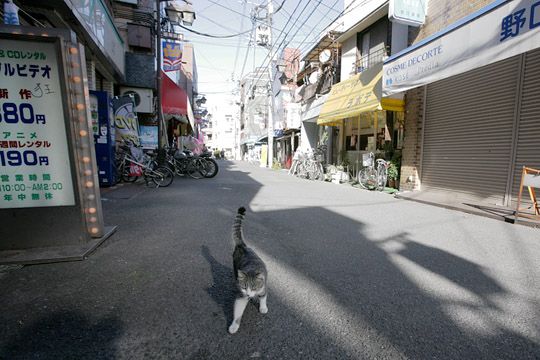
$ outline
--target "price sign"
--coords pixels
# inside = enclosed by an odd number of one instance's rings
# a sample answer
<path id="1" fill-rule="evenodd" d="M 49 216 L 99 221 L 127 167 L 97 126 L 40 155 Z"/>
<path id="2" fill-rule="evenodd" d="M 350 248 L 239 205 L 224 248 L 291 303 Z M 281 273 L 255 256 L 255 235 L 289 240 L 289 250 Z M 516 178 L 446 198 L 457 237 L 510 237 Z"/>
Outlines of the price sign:
<path id="1" fill-rule="evenodd" d="M 3 39 L 0 45 L 0 209 L 61 206 L 75 205 L 75 201 L 66 130 L 60 67 L 61 62 L 57 55 L 55 44 L 46 42 L 7 40 Z"/>

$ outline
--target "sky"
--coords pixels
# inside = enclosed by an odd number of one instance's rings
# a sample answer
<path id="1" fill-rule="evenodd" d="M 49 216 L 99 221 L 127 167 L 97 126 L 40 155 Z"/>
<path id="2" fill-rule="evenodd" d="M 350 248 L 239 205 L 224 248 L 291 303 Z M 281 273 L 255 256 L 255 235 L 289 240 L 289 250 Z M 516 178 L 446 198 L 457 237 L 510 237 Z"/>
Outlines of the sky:
<path id="1" fill-rule="evenodd" d="M 251 9 L 260 4 L 266 6 L 268 0 L 191 0 L 197 17 L 191 29 L 204 34 L 221 36 L 248 32 L 248 33 L 230 38 L 216 38 L 203 36 L 184 30 L 184 38 L 194 44 L 198 75 L 198 83 L 199 93 L 205 94 L 210 104 L 222 101 L 225 94 L 230 93 L 234 86 L 233 79 L 238 80 L 257 67 L 268 65 L 268 50 L 262 47 L 250 47 L 250 31 L 253 25 L 250 16 Z M 284 46 L 301 48 L 302 53 L 314 46 L 322 34 L 323 30 L 335 20 L 343 9 L 343 0 L 273 0 L 274 12 L 283 4 L 282 8 L 273 15 L 272 35 L 274 44 L 278 44 L 281 50 Z"/>

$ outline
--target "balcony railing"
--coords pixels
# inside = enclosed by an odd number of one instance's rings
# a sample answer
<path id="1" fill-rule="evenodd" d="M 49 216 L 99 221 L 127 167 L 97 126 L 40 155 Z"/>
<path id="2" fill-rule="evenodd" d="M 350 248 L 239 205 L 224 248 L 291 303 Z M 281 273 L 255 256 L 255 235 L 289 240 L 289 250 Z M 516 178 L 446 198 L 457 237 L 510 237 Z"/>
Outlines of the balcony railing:
<path id="1" fill-rule="evenodd" d="M 357 74 L 362 72 L 374 66 L 374 65 L 382 63 L 384 59 L 388 56 L 388 47 L 385 47 L 378 50 L 369 53 L 364 56 L 360 57 L 354 64 L 353 73 Z"/>

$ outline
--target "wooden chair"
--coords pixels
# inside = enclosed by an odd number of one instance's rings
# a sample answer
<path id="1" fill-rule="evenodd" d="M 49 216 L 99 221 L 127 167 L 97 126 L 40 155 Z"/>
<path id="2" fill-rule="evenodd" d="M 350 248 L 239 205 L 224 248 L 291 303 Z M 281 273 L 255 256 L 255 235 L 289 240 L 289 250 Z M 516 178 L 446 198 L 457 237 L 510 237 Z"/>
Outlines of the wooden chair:
<path id="1" fill-rule="evenodd" d="M 535 188 L 540 188 L 540 170 L 535 169 L 526 167 L 523 167 L 522 175 L 519 194 L 517 203 L 517 207 L 515 216 L 517 222 L 519 216 L 535 220 L 540 220 L 540 210 L 538 202 L 536 197 Z M 528 191 L 532 202 L 532 209 L 534 212 L 534 214 L 524 213 L 522 212 L 530 209 L 521 207 L 522 194 L 524 186 L 528 187 Z"/>

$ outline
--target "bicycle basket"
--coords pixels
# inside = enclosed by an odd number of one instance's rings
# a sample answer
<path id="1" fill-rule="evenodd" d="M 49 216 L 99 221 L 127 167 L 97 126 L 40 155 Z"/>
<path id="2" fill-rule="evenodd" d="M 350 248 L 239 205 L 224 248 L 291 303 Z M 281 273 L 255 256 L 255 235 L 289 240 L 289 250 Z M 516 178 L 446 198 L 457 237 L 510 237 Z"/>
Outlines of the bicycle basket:
<path id="1" fill-rule="evenodd" d="M 362 154 L 362 163 L 364 167 L 374 166 L 373 165 L 373 159 L 369 153 L 366 153 Z"/>

